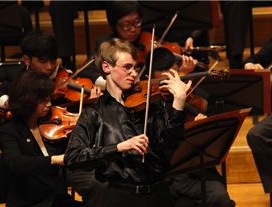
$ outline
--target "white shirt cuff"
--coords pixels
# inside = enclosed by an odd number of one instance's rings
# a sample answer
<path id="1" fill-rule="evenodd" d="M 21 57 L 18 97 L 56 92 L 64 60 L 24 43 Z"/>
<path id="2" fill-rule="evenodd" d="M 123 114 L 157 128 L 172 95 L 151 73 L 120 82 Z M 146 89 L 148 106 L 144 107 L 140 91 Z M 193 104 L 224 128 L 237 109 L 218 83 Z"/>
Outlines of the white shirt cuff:
<path id="1" fill-rule="evenodd" d="M 8 106 L 7 102 L 8 100 L 8 95 L 2 95 L 0 98 L 0 107 L 5 108 L 9 107 Z"/>

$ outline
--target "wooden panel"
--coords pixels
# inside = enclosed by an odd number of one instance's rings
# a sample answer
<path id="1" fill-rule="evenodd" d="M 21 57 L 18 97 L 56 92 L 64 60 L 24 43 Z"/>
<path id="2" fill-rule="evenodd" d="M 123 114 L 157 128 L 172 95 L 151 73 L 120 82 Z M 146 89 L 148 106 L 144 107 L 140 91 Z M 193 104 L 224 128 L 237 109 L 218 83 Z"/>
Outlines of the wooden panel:
<path id="1" fill-rule="evenodd" d="M 228 184 L 230 184 L 236 183 L 234 184 L 243 183 L 256 183 L 260 182 L 260 178 L 258 174 L 254 160 L 251 151 L 248 147 L 244 146 L 246 147 L 233 147 L 229 153 L 227 157 L 226 164 L 226 170 L 227 180 Z"/>

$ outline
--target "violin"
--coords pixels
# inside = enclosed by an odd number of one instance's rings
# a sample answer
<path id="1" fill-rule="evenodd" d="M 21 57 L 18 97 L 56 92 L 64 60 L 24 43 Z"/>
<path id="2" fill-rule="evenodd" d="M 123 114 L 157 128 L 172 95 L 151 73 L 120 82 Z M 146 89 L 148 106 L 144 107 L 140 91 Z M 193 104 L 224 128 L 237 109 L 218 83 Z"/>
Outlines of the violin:
<path id="1" fill-rule="evenodd" d="M 175 42 L 171 42 L 165 41 L 161 43 L 155 43 L 157 47 L 164 47 L 172 51 L 175 56 L 180 57 L 184 54 L 189 56 L 193 53 L 191 52 L 208 51 L 206 52 L 212 51 L 216 51 L 220 52 L 221 51 L 225 51 L 226 47 L 224 46 L 220 46 L 214 45 L 207 47 L 195 47 L 188 49 L 186 49 L 182 47 L 177 43 Z M 151 39 L 152 35 L 148 32 L 142 32 L 140 37 L 138 45 L 139 45 L 138 53 L 139 59 L 139 63 L 144 63 L 145 61 L 146 56 L 148 55 L 150 51 Z M 202 66 L 203 68 L 203 65 L 200 65 L 200 67 Z"/>
<path id="2" fill-rule="evenodd" d="M 137 112 L 142 110 L 145 108 L 147 92 L 147 87 L 148 81 L 146 80 L 142 80 L 138 82 L 132 87 L 132 88 L 124 94 L 124 105 L 128 108 L 132 109 Z M 150 102 L 153 103 L 162 100 L 166 100 L 172 96 L 169 92 L 170 91 L 161 90 L 159 89 L 160 83 L 163 79 L 151 79 L 150 98 Z M 222 78 L 227 76 L 229 72 L 225 70 L 221 70 L 221 71 L 217 69 L 217 70 L 206 71 L 204 72 L 192 73 L 182 76 L 179 78 L 183 81 L 198 77 L 203 77 L 207 76 L 214 77 L 218 77 Z M 205 112 L 207 108 L 207 105 L 203 104 L 201 111 Z M 191 96 L 191 100 L 197 100 L 192 98 L 194 97 L 192 96 Z M 190 102 L 190 97 L 189 100 Z"/>
<path id="3" fill-rule="evenodd" d="M 55 97 L 62 96 L 73 102 L 79 101 L 80 100 L 80 96 L 81 88 L 83 88 L 85 96 L 85 97 L 89 97 L 91 93 L 91 89 L 93 86 L 93 84 L 90 79 L 86 78 L 72 78 L 66 70 L 62 70 L 60 71 L 59 71 L 56 77 L 55 84 L 55 91 L 54 93 Z"/>
<path id="4" fill-rule="evenodd" d="M 43 121 L 40 123 L 39 128 L 40 132 L 42 136 L 45 140 L 53 142 L 55 141 L 59 141 L 68 137 L 72 130 L 74 128 L 79 117 L 79 113 L 74 113 L 68 112 L 66 108 L 64 108 L 57 106 L 53 106 L 51 109 L 51 116 L 49 120 Z"/>

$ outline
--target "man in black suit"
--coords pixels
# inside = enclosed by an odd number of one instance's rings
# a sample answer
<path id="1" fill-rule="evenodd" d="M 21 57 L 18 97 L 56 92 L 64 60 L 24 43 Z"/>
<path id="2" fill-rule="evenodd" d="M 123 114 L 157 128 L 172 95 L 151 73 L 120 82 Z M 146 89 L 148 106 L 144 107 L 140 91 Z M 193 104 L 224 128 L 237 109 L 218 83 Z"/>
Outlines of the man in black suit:
<path id="1" fill-rule="evenodd" d="M 244 68 L 247 69 L 263 69 L 267 68 L 272 61 L 272 35 L 270 38 L 264 46 L 254 55 L 245 60 Z"/>
<path id="2" fill-rule="evenodd" d="M 262 182 L 265 193 L 271 193 L 272 191 L 272 143 L 272 115 L 270 115 L 258 123 L 252 128 L 249 131 L 247 135 L 247 141 L 252 151 L 256 166 L 260 177 Z M 266 69 L 272 61 L 272 35 L 267 43 L 253 56 L 247 59 L 244 65 L 245 69 Z"/>

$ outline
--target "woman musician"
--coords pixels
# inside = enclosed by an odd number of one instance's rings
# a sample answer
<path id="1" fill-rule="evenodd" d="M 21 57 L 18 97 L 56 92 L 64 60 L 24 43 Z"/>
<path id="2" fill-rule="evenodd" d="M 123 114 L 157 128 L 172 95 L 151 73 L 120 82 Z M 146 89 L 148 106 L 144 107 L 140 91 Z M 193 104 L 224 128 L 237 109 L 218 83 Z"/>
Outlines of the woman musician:
<path id="1" fill-rule="evenodd" d="M 0 128 L 1 137 L 0 142 L 0 148 L 2 152 L 3 161 L 9 174 L 10 186 L 8 197 L 6 203 L 6 207 L 25 206 L 48 206 L 53 207 L 62 206 L 67 206 L 74 207 L 81 206 L 81 203 L 73 200 L 67 193 L 67 188 L 64 174 L 64 154 L 65 146 L 58 143 L 44 142 L 39 131 L 38 125 L 39 119 L 43 117 L 50 111 L 52 94 L 54 90 L 54 83 L 46 74 L 30 70 L 23 73 L 16 78 L 11 84 L 9 92 L 9 108 L 13 116 L 13 118 L 5 123 Z"/>

